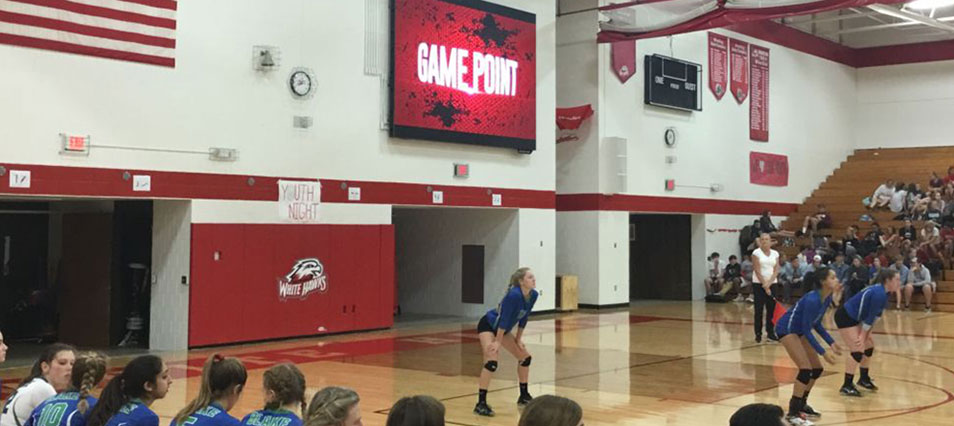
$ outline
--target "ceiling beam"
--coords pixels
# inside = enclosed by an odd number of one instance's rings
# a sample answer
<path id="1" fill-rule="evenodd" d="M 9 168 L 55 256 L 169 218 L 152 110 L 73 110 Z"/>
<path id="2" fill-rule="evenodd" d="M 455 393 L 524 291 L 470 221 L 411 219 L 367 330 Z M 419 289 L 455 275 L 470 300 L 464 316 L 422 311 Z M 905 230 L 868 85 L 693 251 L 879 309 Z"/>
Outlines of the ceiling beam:
<path id="1" fill-rule="evenodd" d="M 945 31 L 954 33 L 954 25 L 952 25 L 934 18 L 929 17 L 883 5 L 877 4 L 872 5 L 868 5 L 867 8 L 887 16 L 891 16 L 897 18 L 918 23 L 940 29 Z"/>
<path id="2" fill-rule="evenodd" d="M 894 28 L 911 27 L 909 26 L 922 25 L 918 22 L 906 21 L 897 23 L 847 28 L 837 30 L 825 31 L 818 33 L 818 35 L 826 35 L 828 36 L 842 34 L 847 34 L 865 32 Z M 938 21 L 943 22 L 949 22 L 954 21 L 954 16 L 949 17 L 937 18 Z"/>

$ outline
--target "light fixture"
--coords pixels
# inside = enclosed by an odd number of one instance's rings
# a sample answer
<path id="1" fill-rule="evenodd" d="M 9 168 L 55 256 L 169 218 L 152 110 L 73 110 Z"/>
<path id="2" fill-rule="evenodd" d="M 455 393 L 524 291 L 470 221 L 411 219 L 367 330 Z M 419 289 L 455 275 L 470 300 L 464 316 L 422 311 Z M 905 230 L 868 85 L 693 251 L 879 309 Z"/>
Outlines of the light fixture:
<path id="1" fill-rule="evenodd" d="M 954 5 L 954 0 L 915 0 L 906 4 L 905 6 L 910 9 L 923 10 L 927 10 L 945 7 Z"/>

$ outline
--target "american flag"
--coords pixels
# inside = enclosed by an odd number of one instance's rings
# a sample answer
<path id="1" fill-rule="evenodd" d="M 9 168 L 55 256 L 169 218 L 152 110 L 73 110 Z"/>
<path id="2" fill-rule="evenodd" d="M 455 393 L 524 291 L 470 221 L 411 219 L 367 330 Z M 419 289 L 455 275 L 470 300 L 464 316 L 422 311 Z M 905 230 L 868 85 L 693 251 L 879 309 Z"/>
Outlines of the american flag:
<path id="1" fill-rule="evenodd" d="M 0 0 L 0 44 L 4 44 L 115 59 L 171 67 L 175 67 L 176 0 Z"/>

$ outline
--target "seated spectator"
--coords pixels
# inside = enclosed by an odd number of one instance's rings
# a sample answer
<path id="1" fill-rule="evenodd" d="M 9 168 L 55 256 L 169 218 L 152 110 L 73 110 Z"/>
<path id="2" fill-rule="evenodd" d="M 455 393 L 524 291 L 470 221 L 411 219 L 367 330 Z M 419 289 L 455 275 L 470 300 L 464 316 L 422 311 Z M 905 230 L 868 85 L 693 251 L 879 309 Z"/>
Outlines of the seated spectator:
<path id="1" fill-rule="evenodd" d="M 927 221 L 919 233 L 918 243 L 919 241 L 919 248 L 928 245 L 932 246 L 936 249 L 940 241 L 940 232 L 937 228 L 935 222 Z"/>
<path id="2" fill-rule="evenodd" d="M 740 289 L 742 282 L 742 272 L 741 265 L 738 261 L 738 257 L 732 254 L 729 258 L 729 263 L 725 268 L 722 279 L 724 283 L 723 287 L 718 294 L 725 300 L 727 294 L 733 289 Z M 741 295 L 741 290 L 739 294 Z"/>
<path id="3" fill-rule="evenodd" d="M 330 386 L 322 389 L 315 394 L 307 407 L 307 411 L 304 416 L 304 426 L 360 426 L 362 422 L 359 404 L 360 399 L 357 393 L 351 389 L 334 386 Z"/>
<path id="4" fill-rule="evenodd" d="M 912 248 L 906 251 L 904 255 L 904 264 L 909 268 L 911 268 L 913 259 L 917 258 L 917 248 L 912 247 Z"/>
<path id="5" fill-rule="evenodd" d="M 846 274 L 847 275 L 846 280 L 843 300 L 847 300 L 852 296 L 867 286 L 870 280 L 868 267 L 862 263 L 861 257 L 856 256 L 852 259 L 852 263 Z"/>
<path id="6" fill-rule="evenodd" d="M 856 225 L 852 225 L 847 228 L 845 237 L 842 240 L 840 252 L 847 258 L 851 258 L 858 254 L 858 251 L 860 246 L 860 242 L 857 235 L 858 229 Z"/>
<path id="7" fill-rule="evenodd" d="M 931 313 L 932 294 L 936 291 L 936 282 L 933 281 L 931 274 L 927 267 L 921 264 L 918 258 L 912 259 L 912 266 L 910 269 L 907 282 L 904 288 L 904 300 L 905 309 L 910 309 L 910 303 L 915 290 L 919 290 L 923 292 L 925 299 L 925 312 Z"/>
<path id="8" fill-rule="evenodd" d="M 942 256 L 942 262 L 944 266 L 944 269 L 954 269 L 954 239 L 943 239 L 941 243 L 942 247 L 940 255 Z"/>
<path id="9" fill-rule="evenodd" d="M 812 259 L 812 263 L 808 265 L 808 272 L 813 272 L 822 267 L 826 265 L 823 264 L 823 257 L 820 255 L 816 254 Z"/>
<path id="10" fill-rule="evenodd" d="M 724 281 L 723 276 L 726 265 L 725 261 L 720 259 L 720 254 L 717 252 L 713 252 L 707 259 L 707 267 L 708 275 L 705 280 L 706 292 L 708 296 L 716 293 L 724 286 Z"/>
<path id="11" fill-rule="evenodd" d="M 827 263 L 834 259 L 834 252 L 831 247 L 828 237 L 821 235 L 815 235 L 813 239 L 814 249 L 816 255 L 822 255 L 823 263 Z"/>
<path id="12" fill-rule="evenodd" d="M 441 402 L 430 396 L 422 395 L 417 396 L 405 397 L 398 400 L 392 407 L 388 415 L 386 422 L 387 426 L 445 426 L 445 407 Z M 535 401 L 547 397 L 547 395 L 535 398 L 531 401 L 524 410 L 524 414 Z"/>
<path id="13" fill-rule="evenodd" d="M 801 231 L 801 234 L 807 234 L 810 227 L 811 233 L 813 235 L 820 229 L 827 229 L 832 227 L 832 220 L 831 216 L 828 212 L 826 206 L 823 204 L 818 204 L 816 213 L 805 217 Z"/>
<path id="14" fill-rule="evenodd" d="M 943 187 L 945 183 L 943 179 L 938 176 L 936 172 L 932 172 L 931 174 L 931 178 L 929 182 L 929 187 L 934 188 L 939 188 Z"/>
<path id="15" fill-rule="evenodd" d="M 835 270 L 837 278 L 843 285 L 846 284 L 847 272 L 851 266 L 845 263 L 845 256 L 839 253 L 835 257 L 835 261 L 831 266 L 833 270 Z"/>
<path id="16" fill-rule="evenodd" d="M 908 188 L 907 213 L 909 217 L 920 217 L 926 209 L 927 205 L 930 200 L 926 193 L 923 192 L 919 184 L 911 184 Z"/>
<path id="17" fill-rule="evenodd" d="M 908 240 L 917 240 L 917 231 L 913 224 L 911 219 L 905 219 L 904 226 L 897 232 L 901 239 Z"/>
<path id="18" fill-rule="evenodd" d="M 780 230 L 776 227 L 772 221 L 771 216 L 771 211 L 764 211 L 759 219 L 761 233 L 767 233 L 774 237 L 792 238 L 796 235 L 793 232 L 789 231 Z"/>
<path id="19" fill-rule="evenodd" d="M 916 257 L 923 266 L 930 270 L 934 276 L 940 276 L 943 265 L 942 257 L 940 251 L 932 245 L 923 245 L 916 251 Z"/>
<path id="20" fill-rule="evenodd" d="M 742 254 L 751 253 L 756 248 L 758 239 L 761 232 L 760 219 L 756 219 L 752 225 L 748 225 L 742 228 L 740 232 L 739 242 Z"/>
<path id="21" fill-rule="evenodd" d="M 884 249 L 885 254 L 889 260 L 900 254 L 901 242 L 901 238 L 894 226 L 888 226 L 881 237 L 881 245 Z M 887 265 L 888 261 L 883 264 Z"/>
<path id="22" fill-rule="evenodd" d="M 947 175 L 944 178 L 944 183 L 947 184 L 954 182 L 954 166 L 950 166 L 947 171 Z"/>
<path id="23" fill-rule="evenodd" d="M 941 225 L 948 227 L 954 226 L 954 202 L 948 202 L 945 206 L 941 213 Z"/>
<path id="24" fill-rule="evenodd" d="M 519 420 L 518 426 L 583 426 L 583 411 L 579 404 L 570 399 L 553 395 L 542 395 L 532 400 L 524 409 Z"/>
<path id="25" fill-rule="evenodd" d="M 904 258 L 901 256 L 896 256 L 894 259 L 894 263 L 888 268 L 899 272 L 900 283 L 906 284 L 909 273 L 909 269 L 903 262 Z M 901 310 L 901 303 L 902 299 L 901 294 L 901 286 L 895 293 L 896 309 Z"/>
<path id="26" fill-rule="evenodd" d="M 888 179 L 885 183 L 879 186 L 874 192 L 870 198 L 870 201 L 868 207 L 872 209 L 877 208 L 886 208 L 894 193 L 894 182 L 892 179 Z"/>
<path id="27" fill-rule="evenodd" d="M 878 277 L 881 272 L 882 268 L 882 263 L 880 257 L 875 257 L 872 264 L 869 268 L 869 275 L 870 277 L 869 284 L 873 283 L 876 278 Z"/>
<path id="28" fill-rule="evenodd" d="M 738 301 L 746 301 L 754 304 L 754 299 L 752 293 L 752 289 L 753 265 L 750 254 L 743 254 L 743 260 L 741 264 L 742 283 L 740 288 Z"/>
<path id="29" fill-rule="evenodd" d="M 789 424 L 784 418 L 784 412 L 782 407 L 773 404 L 753 403 L 740 408 L 731 416 L 729 426 L 789 426 Z"/>
<path id="30" fill-rule="evenodd" d="M 866 256 L 871 253 L 875 252 L 881 245 L 881 240 L 883 233 L 878 222 L 872 222 L 871 225 L 872 229 L 867 233 L 861 243 L 861 245 L 858 250 L 858 254 L 862 256 Z"/>
<path id="31" fill-rule="evenodd" d="M 780 280 L 783 287 L 784 303 L 790 303 L 793 289 L 801 288 L 804 277 L 808 270 L 808 266 L 800 262 L 800 261 L 797 257 L 790 260 L 792 261 L 782 267 L 780 275 Z"/>
<path id="32" fill-rule="evenodd" d="M 870 254 L 863 259 L 863 263 L 868 266 L 872 266 L 876 260 L 880 261 L 880 265 L 885 265 L 889 263 L 890 258 L 886 254 L 886 250 L 883 248 L 878 248 L 875 252 Z"/>
<path id="33" fill-rule="evenodd" d="M 907 198 L 907 193 L 905 185 L 903 182 L 898 182 L 895 186 L 895 188 L 888 204 L 890 211 L 896 214 L 903 214 L 905 210 Z"/>
<path id="34" fill-rule="evenodd" d="M 928 207 L 920 217 L 921 220 L 933 221 L 937 223 L 941 223 L 942 213 L 941 207 L 942 203 L 940 200 L 931 200 L 928 205 Z"/>

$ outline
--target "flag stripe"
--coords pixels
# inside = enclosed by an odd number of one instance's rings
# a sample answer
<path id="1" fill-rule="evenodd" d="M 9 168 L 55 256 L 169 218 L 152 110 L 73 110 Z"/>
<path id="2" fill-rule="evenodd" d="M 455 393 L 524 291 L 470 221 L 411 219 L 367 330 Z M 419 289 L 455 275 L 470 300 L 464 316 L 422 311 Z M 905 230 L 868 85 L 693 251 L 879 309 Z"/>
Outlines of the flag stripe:
<path id="1" fill-rule="evenodd" d="M 33 16 L 0 11 L 0 22 L 7 22 L 15 24 L 45 28 L 53 30 L 68 32 L 90 36 L 122 41 L 167 48 L 175 48 L 175 39 L 162 38 L 92 26 L 83 25 L 74 23 Z"/>
<path id="2" fill-rule="evenodd" d="M 122 0 L 70 0 L 71 2 L 110 9 L 169 19 L 175 19 L 176 11 L 163 8 L 158 8 Z"/>
<path id="3" fill-rule="evenodd" d="M 174 58 L 174 49 L 152 46 L 129 42 L 89 36 L 70 32 L 53 30 L 34 26 L 28 26 L 4 22 L 0 22 L 0 33 L 69 43 L 104 49 L 125 51 L 147 55 Z"/>
<path id="4" fill-rule="evenodd" d="M 153 7 L 158 8 L 166 9 L 174 11 L 177 10 L 177 2 L 170 0 L 118 0 L 124 2 L 135 3 Z"/>
<path id="5" fill-rule="evenodd" d="M 165 57 L 134 53 L 126 51 L 107 49 L 63 42 L 9 34 L 5 34 L 0 30 L 0 43 L 49 50 L 94 56 L 157 65 L 168 67 L 175 67 L 175 59 L 170 57 Z"/>
<path id="6" fill-rule="evenodd" d="M 160 18 L 143 14 L 123 11 L 97 6 L 88 5 L 65 0 L 8 0 L 10 1 L 66 10 L 87 15 L 96 16 L 123 21 L 128 21 L 148 25 L 171 29 L 176 29 L 176 23 L 175 19 Z"/>
<path id="7" fill-rule="evenodd" d="M 0 0 L 0 10 L 24 15 L 28 15 L 73 23 L 82 25 L 99 27 L 138 34 L 169 39 L 175 39 L 175 30 L 99 17 L 92 16 L 51 8 Z"/>

